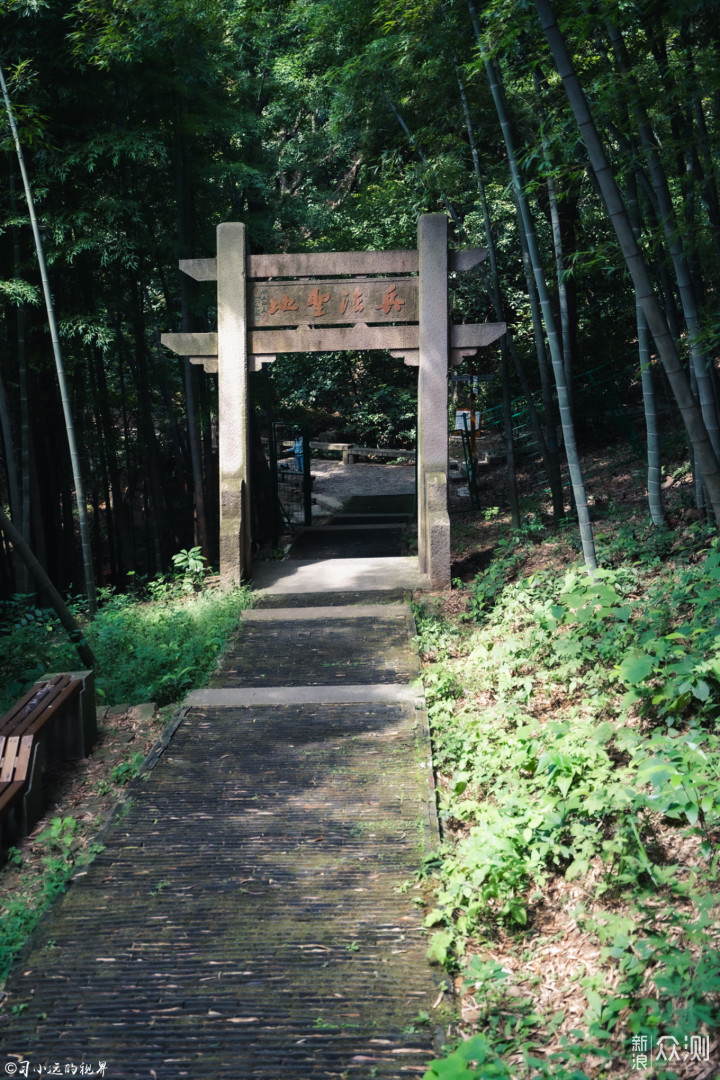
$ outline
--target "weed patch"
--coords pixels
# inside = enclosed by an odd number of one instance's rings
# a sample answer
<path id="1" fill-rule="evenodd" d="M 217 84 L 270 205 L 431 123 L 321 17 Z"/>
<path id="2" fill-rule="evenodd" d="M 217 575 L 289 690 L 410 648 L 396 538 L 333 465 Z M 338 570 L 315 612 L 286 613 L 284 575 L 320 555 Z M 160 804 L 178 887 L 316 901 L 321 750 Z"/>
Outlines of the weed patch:
<path id="1" fill-rule="evenodd" d="M 691 1071 L 657 1067 L 654 1077 L 706 1076 L 720 1000 L 718 849 L 720 831 L 720 740 L 715 730 L 720 703 L 720 550 L 715 543 L 703 549 L 699 530 L 680 544 L 668 534 L 606 540 L 604 565 L 592 580 L 580 567 L 551 565 L 527 575 L 522 572 L 534 537 L 516 535 L 496 548 L 494 564 L 469 587 L 468 615 L 445 617 L 430 603 L 418 609 L 417 620 L 433 745 L 443 843 L 435 869 L 435 905 L 426 918 L 429 957 L 453 973 L 463 1009 L 458 1031 L 467 1040 L 451 1056 L 430 1066 L 426 1077 L 577 1077 L 638 1075 L 632 1054 L 675 1046 Z M 573 959 L 559 963 L 563 940 L 576 942 Z M 543 973 L 549 959 L 555 976 Z"/>
<path id="2" fill-rule="evenodd" d="M 193 569 L 190 559 L 190 569 L 184 568 L 181 578 L 155 581 L 154 600 L 140 600 L 128 594 L 106 596 L 95 617 L 82 627 L 96 658 L 96 687 L 100 698 L 108 702 L 137 704 L 151 699 L 161 705 L 178 700 L 189 690 L 203 684 L 232 632 L 236 629 L 241 611 L 250 604 L 250 591 L 241 588 L 226 592 L 212 589 L 192 592 L 202 570 Z M 53 613 L 26 605 L 20 597 L 3 606 L 0 640 L 0 669 L 4 690 L 0 703 L 2 712 L 44 671 L 76 669 L 78 657 Z"/>
<path id="3" fill-rule="evenodd" d="M 17 886 L 4 903 L 0 920 L 0 980 L 4 979 L 15 955 L 34 928 L 43 912 L 56 897 L 64 892 L 69 878 L 82 861 L 91 859 L 98 848 L 82 844 L 79 825 L 73 816 L 56 816 L 34 840 L 40 850 L 41 862 L 40 873 L 23 874 L 23 854 L 15 847 L 8 852 L 8 864 L 17 876 Z"/>

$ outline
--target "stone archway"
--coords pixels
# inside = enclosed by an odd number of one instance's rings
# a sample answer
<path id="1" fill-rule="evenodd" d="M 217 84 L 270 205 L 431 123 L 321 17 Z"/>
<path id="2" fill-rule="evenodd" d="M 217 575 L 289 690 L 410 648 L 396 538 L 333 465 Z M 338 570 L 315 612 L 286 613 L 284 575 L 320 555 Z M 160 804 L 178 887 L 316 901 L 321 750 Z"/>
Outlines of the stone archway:
<path id="1" fill-rule="evenodd" d="M 448 218 L 440 213 L 419 216 L 417 249 L 411 251 L 248 255 L 243 223 L 223 223 L 217 227 L 217 259 L 182 260 L 179 268 L 197 280 L 217 280 L 218 330 L 216 334 L 163 334 L 165 346 L 218 374 L 219 400 L 220 511 L 220 573 L 226 583 L 248 579 L 251 571 L 248 373 L 274 360 L 277 353 L 380 349 L 418 368 L 418 435 L 417 440 L 418 568 L 433 589 L 450 585 L 450 547 L 447 502 L 448 441 L 448 367 L 500 337 L 506 331 L 503 323 L 450 325 L 448 309 L 448 270 L 467 270 L 488 255 L 484 249 L 448 252 L 447 239 Z"/>

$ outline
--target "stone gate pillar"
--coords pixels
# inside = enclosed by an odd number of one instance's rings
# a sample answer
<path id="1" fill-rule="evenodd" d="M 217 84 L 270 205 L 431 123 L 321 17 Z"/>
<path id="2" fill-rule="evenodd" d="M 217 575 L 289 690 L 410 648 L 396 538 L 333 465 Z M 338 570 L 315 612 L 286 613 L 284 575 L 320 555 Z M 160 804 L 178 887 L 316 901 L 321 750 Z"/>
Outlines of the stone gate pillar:
<path id="1" fill-rule="evenodd" d="M 245 226 L 240 223 L 222 223 L 217 229 L 218 372 L 219 404 L 219 451 L 220 523 L 219 546 L 221 579 L 225 585 L 245 579 L 250 575 L 251 553 L 250 529 L 248 371 L 246 308 L 246 251 Z"/>
<path id="2" fill-rule="evenodd" d="M 428 214 L 418 218 L 419 288 L 418 308 L 419 316 L 419 355 L 417 461 L 418 539 L 419 569 L 429 577 L 432 589 L 450 586 L 450 526 L 447 505 L 448 441 L 448 392 L 447 388 L 449 345 L 447 217 L 443 214 Z"/>
<path id="3" fill-rule="evenodd" d="M 419 567 L 434 589 L 450 586 L 450 529 L 447 505 L 448 442 L 448 371 L 450 354 L 456 364 L 505 333 L 505 324 L 449 324 L 447 275 L 449 267 L 455 272 L 468 270 L 488 255 L 483 248 L 448 253 L 446 215 L 432 213 L 418 218 L 418 251 L 405 251 L 247 255 L 244 224 L 224 223 L 217 227 L 217 258 L 181 260 L 180 269 L 198 281 L 217 281 L 218 333 L 165 333 L 160 340 L 169 348 L 219 376 L 220 520 L 220 574 L 225 585 L 248 578 L 251 565 L 248 372 L 274 360 L 277 354 L 381 349 L 419 369 L 417 458 Z"/>

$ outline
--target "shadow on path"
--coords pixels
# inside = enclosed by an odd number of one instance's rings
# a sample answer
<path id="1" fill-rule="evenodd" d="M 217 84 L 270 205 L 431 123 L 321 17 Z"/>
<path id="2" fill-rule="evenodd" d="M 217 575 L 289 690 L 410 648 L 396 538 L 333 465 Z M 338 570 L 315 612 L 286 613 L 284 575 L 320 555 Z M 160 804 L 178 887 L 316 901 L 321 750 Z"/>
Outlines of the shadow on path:
<path id="1" fill-rule="evenodd" d="M 8 981 L 9 1005 L 0 1016 L 5 1061 L 30 1061 L 30 1069 L 84 1065 L 114 1080 L 221 1077 L 275 1080 L 422 1076 L 442 1025 L 440 978 L 424 959 L 423 894 L 413 875 L 438 841 L 424 704 L 410 689 L 419 667 L 412 645 L 412 619 L 401 588 L 329 592 L 318 584 L 309 593 L 268 594 L 243 622 L 209 690 L 194 693 L 150 769 L 139 776 L 107 832 L 104 849 L 40 926 Z M 211 704 L 216 688 L 222 688 L 225 704 Z"/>

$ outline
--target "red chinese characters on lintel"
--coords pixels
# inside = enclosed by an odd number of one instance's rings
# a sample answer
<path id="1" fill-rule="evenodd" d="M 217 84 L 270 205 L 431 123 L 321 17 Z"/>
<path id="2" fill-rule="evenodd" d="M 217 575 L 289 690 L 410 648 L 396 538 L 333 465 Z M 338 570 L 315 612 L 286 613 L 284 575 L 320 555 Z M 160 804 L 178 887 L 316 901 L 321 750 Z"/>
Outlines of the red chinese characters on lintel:
<path id="1" fill-rule="evenodd" d="M 330 293 L 323 293 L 316 287 L 310 293 L 307 302 L 307 306 L 313 309 L 312 313 L 316 318 L 327 314 L 327 310 L 325 306 L 330 298 Z"/>
<path id="2" fill-rule="evenodd" d="M 360 289 L 356 287 L 353 294 L 353 312 L 359 314 L 364 311 L 364 298 Z M 345 314 L 348 308 L 350 299 L 349 290 L 344 290 L 341 295 L 340 310 L 340 314 Z"/>
<path id="3" fill-rule="evenodd" d="M 406 301 L 397 295 L 397 290 L 396 285 L 392 284 L 385 292 L 382 304 L 375 306 L 375 311 L 383 311 L 384 314 L 389 314 L 391 310 L 400 312 Z"/>
<path id="4" fill-rule="evenodd" d="M 297 302 L 286 294 L 283 293 L 282 300 L 269 299 L 268 315 L 273 315 L 278 312 L 295 311 L 299 310 Z"/>
<path id="5" fill-rule="evenodd" d="M 349 310 L 352 303 L 352 313 L 359 315 L 365 312 L 365 298 L 360 287 L 355 287 L 351 297 L 350 290 L 343 290 L 340 295 L 339 304 L 339 315 L 345 315 Z M 387 315 L 400 312 L 407 301 L 398 295 L 397 286 L 393 284 L 386 289 L 381 303 L 376 305 L 373 310 Z M 329 314 L 328 307 L 331 297 L 330 293 L 324 293 L 316 286 L 309 292 L 306 306 L 312 309 L 312 316 L 318 318 Z M 280 313 L 299 312 L 298 300 L 287 294 L 283 294 L 280 300 L 271 298 L 266 313 L 271 316 Z"/>

